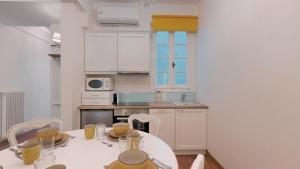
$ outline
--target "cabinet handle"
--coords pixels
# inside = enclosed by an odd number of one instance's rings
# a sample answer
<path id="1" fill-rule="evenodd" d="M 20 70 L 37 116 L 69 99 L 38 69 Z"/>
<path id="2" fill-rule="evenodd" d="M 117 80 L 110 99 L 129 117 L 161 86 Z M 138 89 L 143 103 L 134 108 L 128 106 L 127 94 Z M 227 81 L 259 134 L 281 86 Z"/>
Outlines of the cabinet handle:
<path id="1" fill-rule="evenodd" d="M 124 117 L 117 117 L 117 120 L 128 120 L 128 118 Z"/>

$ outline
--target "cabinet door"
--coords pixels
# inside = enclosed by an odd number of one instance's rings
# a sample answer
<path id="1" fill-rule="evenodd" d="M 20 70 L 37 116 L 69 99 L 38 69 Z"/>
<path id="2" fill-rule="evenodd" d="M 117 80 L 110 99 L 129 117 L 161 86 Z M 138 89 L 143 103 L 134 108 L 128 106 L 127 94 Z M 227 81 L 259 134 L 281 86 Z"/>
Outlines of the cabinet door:
<path id="1" fill-rule="evenodd" d="M 149 33 L 119 33 L 118 36 L 118 71 L 123 72 L 121 71 L 128 72 L 149 72 L 149 68 L 150 52 L 149 48 L 150 42 L 149 44 L 150 38 Z"/>
<path id="2" fill-rule="evenodd" d="M 117 33 L 87 32 L 85 35 L 85 71 L 88 72 L 116 72 L 117 70 Z"/>
<path id="3" fill-rule="evenodd" d="M 162 139 L 164 141 L 173 149 L 175 148 L 175 110 L 173 109 L 150 109 L 150 115 L 158 117 L 161 121 L 161 123 L 159 135 L 158 137 Z M 153 127 L 150 123 L 150 133 L 153 133 Z"/>
<path id="4" fill-rule="evenodd" d="M 177 109 L 176 112 L 176 150 L 206 150 L 206 110 L 200 109 Z"/>

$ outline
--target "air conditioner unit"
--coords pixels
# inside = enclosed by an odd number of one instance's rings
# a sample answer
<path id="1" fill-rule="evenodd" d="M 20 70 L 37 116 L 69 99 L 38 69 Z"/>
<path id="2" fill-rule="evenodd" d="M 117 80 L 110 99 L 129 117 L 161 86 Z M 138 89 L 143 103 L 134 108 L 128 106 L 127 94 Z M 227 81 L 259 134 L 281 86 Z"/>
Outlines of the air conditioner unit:
<path id="1" fill-rule="evenodd" d="M 138 25 L 139 23 L 139 19 L 140 11 L 138 7 L 134 6 L 104 6 L 97 9 L 97 21 L 102 24 L 105 25 Z"/>

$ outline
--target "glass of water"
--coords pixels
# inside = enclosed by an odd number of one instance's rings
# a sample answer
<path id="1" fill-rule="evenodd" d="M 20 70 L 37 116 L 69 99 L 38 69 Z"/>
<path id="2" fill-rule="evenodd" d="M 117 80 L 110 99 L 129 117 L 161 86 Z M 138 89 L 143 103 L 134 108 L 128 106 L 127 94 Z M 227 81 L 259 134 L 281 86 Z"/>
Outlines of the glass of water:
<path id="1" fill-rule="evenodd" d="M 41 155 L 44 156 L 53 154 L 54 150 L 54 144 L 55 136 L 48 136 L 50 137 L 46 137 L 40 138 L 41 144 Z"/>
<path id="2" fill-rule="evenodd" d="M 105 139 L 105 133 L 106 125 L 104 123 L 100 123 L 96 125 L 96 136 L 98 140 L 102 140 Z"/>
<path id="3" fill-rule="evenodd" d="M 119 142 L 120 153 L 124 152 L 124 151 L 128 150 L 128 147 L 127 136 L 125 135 L 121 136 L 120 136 L 118 140 Z"/>
<path id="4" fill-rule="evenodd" d="M 54 165 L 55 163 L 56 156 L 54 155 L 46 155 L 48 156 L 43 156 L 39 159 L 34 162 L 34 169 L 45 169 L 49 167 Z"/>

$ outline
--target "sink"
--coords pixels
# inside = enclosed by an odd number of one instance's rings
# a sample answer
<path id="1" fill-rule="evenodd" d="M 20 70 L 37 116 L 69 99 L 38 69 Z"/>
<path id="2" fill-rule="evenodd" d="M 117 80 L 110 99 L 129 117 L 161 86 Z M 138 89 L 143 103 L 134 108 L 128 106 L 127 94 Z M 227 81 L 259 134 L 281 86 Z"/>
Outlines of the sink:
<path id="1" fill-rule="evenodd" d="M 173 103 L 177 106 L 198 106 L 199 104 L 200 103 L 192 102 L 175 102 Z"/>

